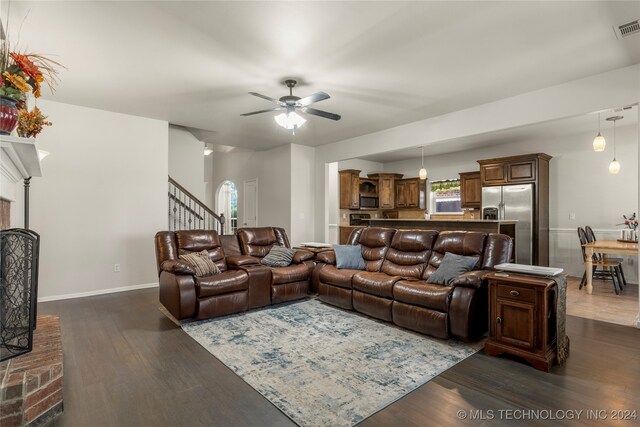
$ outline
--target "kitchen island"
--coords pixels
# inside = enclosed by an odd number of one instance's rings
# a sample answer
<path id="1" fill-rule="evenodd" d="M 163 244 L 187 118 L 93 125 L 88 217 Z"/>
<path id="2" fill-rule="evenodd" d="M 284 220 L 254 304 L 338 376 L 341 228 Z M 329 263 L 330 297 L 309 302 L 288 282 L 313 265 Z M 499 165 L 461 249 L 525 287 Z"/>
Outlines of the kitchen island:
<path id="1" fill-rule="evenodd" d="M 515 254 L 516 236 L 516 227 L 517 221 L 513 220 L 491 220 L 469 219 L 407 219 L 376 218 L 368 220 L 370 226 L 375 227 L 382 227 L 402 229 L 419 229 L 445 231 L 475 231 L 487 233 L 498 233 L 507 235 L 513 239 L 514 243 L 514 252 Z"/>

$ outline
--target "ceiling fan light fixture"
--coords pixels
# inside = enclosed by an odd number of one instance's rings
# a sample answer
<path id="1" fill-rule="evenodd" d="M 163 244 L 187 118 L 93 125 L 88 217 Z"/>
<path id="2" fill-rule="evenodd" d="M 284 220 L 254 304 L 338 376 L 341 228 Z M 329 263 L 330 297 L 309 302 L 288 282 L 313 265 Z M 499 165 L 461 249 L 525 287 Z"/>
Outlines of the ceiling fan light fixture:
<path id="1" fill-rule="evenodd" d="M 292 112 L 283 113 L 273 117 L 277 124 L 286 129 L 290 130 L 294 130 L 301 127 L 306 123 L 305 119 L 296 113 L 292 111 Z"/>

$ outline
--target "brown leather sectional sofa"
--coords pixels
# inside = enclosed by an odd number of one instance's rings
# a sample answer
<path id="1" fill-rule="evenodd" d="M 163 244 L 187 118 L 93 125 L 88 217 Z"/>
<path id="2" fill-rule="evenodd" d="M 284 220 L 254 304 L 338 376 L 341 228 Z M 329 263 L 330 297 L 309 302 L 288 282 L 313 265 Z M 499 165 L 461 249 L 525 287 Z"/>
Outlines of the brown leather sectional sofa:
<path id="1" fill-rule="evenodd" d="M 343 308 L 356 311 L 422 333 L 445 339 L 451 337 L 470 342 L 487 332 L 488 304 L 487 286 L 484 278 L 497 264 L 509 261 L 513 250 L 512 240 L 506 235 L 465 232 L 371 228 L 355 230 L 350 237 L 349 244 L 360 244 L 366 266 L 365 270 L 336 269 L 334 251 L 321 252 L 316 255 L 307 251 L 297 251 L 289 267 L 267 267 L 259 263 L 274 244 L 290 248 L 286 232 L 279 227 L 241 228 L 236 235 L 219 236 L 215 231 L 199 230 L 156 233 L 155 239 L 156 254 L 160 284 L 160 301 L 176 319 L 206 319 L 306 297 L 310 293 L 318 292 L 321 301 Z M 479 258 L 474 270 L 458 276 L 448 285 L 429 284 L 425 281 L 438 267 L 446 252 Z M 179 259 L 179 254 L 206 251 L 223 273 L 205 277 L 196 277 L 190 266 Z"/>
<path id="2" fill-rule="evenodd" d="M 315 264 L 311 260 L 314 255 L 306 251 L 297 251 L 291 265 L 284 267 L 269 267 L 261 265 L 260 261 L 269 251 L 274 244 L 290 248 L 286 232 L 279 227 L 241 228 L 235 236 L 220 236 L 213 230 L 163 231 L 155 235 L 156 256 L 159 276 L 160 301 L 177 320 L 191 318 L 204 319 L 226 315 L 281 302 L 303 298 L 309 294 L 310 277 Z M 196 278 L 191 267 L 178 258 L 180 254 L 207 250 L 211 259 L 222 270 L 220 274 Z"/>
<path id="3" fill-rule="evenodd" d="M 354 310 L 378 319 L 388 321 L 405 328 L 444 339 L 453 337 L 465 341 L 471 341 L 480 337 L 487 331 L 488 305 L 487 286 L 483 278 L 495 265 L 509 261 L 513 248 L 512 240 L 506 235 L 459 231 L 401 230 L 371 227 L 354 231 L 350 237 L 350 244 L 360 244 L 366 267 L 365 271 L 357 270 L 337 269 L 335 265 L 335 254 L 331 251 L 318 254 L 318 262 L 313 275 L 321 301 L 346 309 Z M 431 284 L 425 282 L 438 267 L 446 252 L 467 256 L 479 256 L 474 270 L 457 276 L 447 285 Z"/>

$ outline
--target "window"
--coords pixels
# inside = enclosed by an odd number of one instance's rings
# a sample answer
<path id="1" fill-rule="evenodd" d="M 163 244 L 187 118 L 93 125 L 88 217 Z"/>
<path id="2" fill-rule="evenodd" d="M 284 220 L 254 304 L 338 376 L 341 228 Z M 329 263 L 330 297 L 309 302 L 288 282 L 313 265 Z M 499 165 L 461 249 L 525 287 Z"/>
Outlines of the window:
<path id="1" fill-rule="evenodd" d="M 430 191 L 431 213 L 461 213 L 460 180 L 458 179 L 449 180 L 432 181 L 430 185 Z"/>
<path id="2" fill-rule="evenodd" d="M 218 212 L 221 212 L 226 217 L 225 230 L 225 234 L 233 234 L 236 232 L 238 223 L 237 206 L 237 188 L 234 182 L 227 180 L 219 186 L 217 197 L 217 202 Z"/>

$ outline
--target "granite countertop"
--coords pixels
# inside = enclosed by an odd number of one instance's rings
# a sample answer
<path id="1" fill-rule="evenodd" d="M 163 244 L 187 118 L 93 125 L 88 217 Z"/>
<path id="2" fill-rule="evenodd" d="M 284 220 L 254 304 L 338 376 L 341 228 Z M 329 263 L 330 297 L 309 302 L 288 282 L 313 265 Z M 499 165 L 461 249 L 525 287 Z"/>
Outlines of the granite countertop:
<path id="1" fill-rule="evenodd" d="M 376 221 L 399 222 L 455 222 L 478 223 L 490 223 L 511 224 L 515 224 L 519 221 L 515 220 L 493 220 L 471 219 L 407 219 L 380 218 L 379 218 L 373 218 L 362 221 Z"/>

